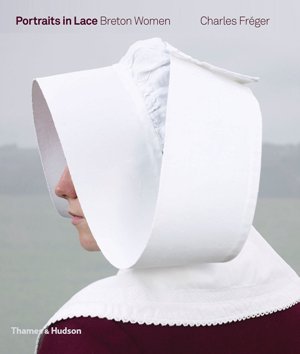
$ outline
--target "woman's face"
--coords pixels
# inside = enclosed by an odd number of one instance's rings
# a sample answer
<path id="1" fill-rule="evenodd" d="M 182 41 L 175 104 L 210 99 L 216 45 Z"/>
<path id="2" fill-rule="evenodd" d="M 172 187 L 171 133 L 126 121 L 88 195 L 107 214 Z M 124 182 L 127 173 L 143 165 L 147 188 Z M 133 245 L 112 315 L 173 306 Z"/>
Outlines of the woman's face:
<path id="1" fill-rule="evenodd" d="M 85 218 L 80 204 L 72 181 L 68 167 L 65 168 L 56 186 L 55 190 L 55 194 L 59 197 L 63 198 L 67 200 L 69 205 L 68 211 L 72 218 L 72 223 L 77 229 L 79 233 L 79 237 L 82 247 L 89 251 L 99 251 L 99 248 L 92 234 Z"/>

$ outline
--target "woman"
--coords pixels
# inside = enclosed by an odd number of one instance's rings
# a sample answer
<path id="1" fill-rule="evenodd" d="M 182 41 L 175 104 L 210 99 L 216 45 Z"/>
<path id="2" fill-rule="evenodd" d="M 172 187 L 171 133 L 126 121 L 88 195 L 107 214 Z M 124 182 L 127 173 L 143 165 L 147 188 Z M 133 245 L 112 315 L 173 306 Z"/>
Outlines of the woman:
<path id="1" fill-rule="evenodd" d="M 69 216 L 78 229 L 82 246 L 90 250 L 101 250 L 106 258 L 119 269 L 118 275 L 95 282 L 74 295 L 45 325 L 46 332 L 39 340 L 38 353 L 176 353 L 297 353 L 300 342 L 297 333 L 299 322 L 300 281 L 297 274 L 289 267 L 252 226 L 259 181 L 261 145 L 261 116 L 259 106 L 247 84 L 258 79 L 231 72 L 191 58 L 160 39 L 155 38 L 133 44 L 119 63 L 104 68 L 37 79 L 33 85 L 33 110 L 41 157 L 51 196 L 59 212 L 64 216 Z M 62 328 L 83 330 L 80 335 L 56 334 Z"/>

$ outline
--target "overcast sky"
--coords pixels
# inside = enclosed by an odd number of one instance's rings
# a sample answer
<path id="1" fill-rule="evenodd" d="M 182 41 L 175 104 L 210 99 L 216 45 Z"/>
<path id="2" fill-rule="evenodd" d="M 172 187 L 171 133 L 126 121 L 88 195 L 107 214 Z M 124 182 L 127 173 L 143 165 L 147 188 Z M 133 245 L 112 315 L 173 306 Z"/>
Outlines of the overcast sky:
<path id="1" fill-rule="evenodd" d="M 232 1 L 173 1 L 141 0 L 129 1 L 98 1 L 65 1 L 9 1 L 0 0 L 0 35 L 1 67 L 0 144 L 15 143 L 23 147 L 33 147 L 37 146 L 33 125 L 31 105 L 31 84 L 33 78 L 77 70 L 89 69 L 111 64 L 119 60 L 130 44 L 136 40 L 159 36 L 168 41 L 173 45 L 199 59 L 239 72 L 260 77 L 260 82 L 251 85 L 260 103 L 263 115 L 263 138 L 265 142 L 284 143 L 300 143 L 300 48 L 299 43 L 300 27 L 298 17 L 300 6 L 298 1 Z M 137 16 L 170 18 L 172 26 L 158 27 L 114 26 L 74 27 L 63 27 L 15 26 L 15 16 L 32 17 L 62 16 L 93 17 L 98 18 L 102 15 L 109 17 L 130 17 Z M 200 16 L 236 18 L 242 16 L 270 18 L 270 25 L 259 28 L 248 26 L 200 26 Z"/>

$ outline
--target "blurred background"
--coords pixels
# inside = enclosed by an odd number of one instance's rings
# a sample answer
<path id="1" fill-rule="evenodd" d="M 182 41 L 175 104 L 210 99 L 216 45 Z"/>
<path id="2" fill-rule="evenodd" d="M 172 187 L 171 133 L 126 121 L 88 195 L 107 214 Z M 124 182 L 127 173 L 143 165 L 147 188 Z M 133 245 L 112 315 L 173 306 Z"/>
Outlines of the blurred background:
<path id="1" fill-rule="evenodd" d="M 38 154 L 31 107 L 31 86 L 33 78 L 78 70 L 90 69 L 111 64 L 119 60 L 129 46 L 136 40 L 159 36 L 185 52 L 204 61 L 235 71 L 261 77 L 260 82 L 250 85 L 260 103 L 263 116 L 263 149 L 260 191 L 254 224 L 276 251 L 300 274 L 299 252 L 300 248 L 300 125 L 299 86 L 300 72 L 299 23 L 297 18 L 300 8 L 299 2 L 289 0 L 285 2 L 267 0 L 263 2 L 256 0 L 247 3 L 238 1 L 195 1 L 187 0 L 179 4 L 170 0 L 145 2 L 136 0 L 120 1 L 39 1 L 0 1 L 0 48 L 1 52 L 0 83 L 1 104 L 0 109 L 0 230 L 1 238 L 0 349 L 1 353 L 33 353 L 36 335 L 13 335 L 10 327 L 29 328 L 41 328 L 60 306 L 77 291 L 94 281 L 116 273 L 100 253 L 89 253 L 80 247 L 76 231 L 68 219 L 61 218 L 56 212 L 49 197 Z M 137 16 L 170 18 L 171 26 L 129 26 L 85 27 L 15 26 L 15 16 L 32 17 L 64 16 L 97 17 L 102 15 L 109 17 L 128 17 Z M 234 18 L 242 15 L 270 18 L 270 25 L 261 28 L 232 26 L 200 26 L 199 21 L 201 16 Z"/>

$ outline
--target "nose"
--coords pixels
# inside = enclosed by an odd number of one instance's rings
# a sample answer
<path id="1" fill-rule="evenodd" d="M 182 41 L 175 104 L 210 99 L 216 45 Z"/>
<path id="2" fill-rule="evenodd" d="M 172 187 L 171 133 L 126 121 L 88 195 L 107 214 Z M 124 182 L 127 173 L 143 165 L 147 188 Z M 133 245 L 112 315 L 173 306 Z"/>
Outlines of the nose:
<path id="1" fill-rule="evenodd" d="M 77 198 L 76 192 L 71 177 L 68 167 L 66 166 L 55 188 L 55 193 L 57 196 L 65 199 L 69 198 L 73 198 L 73 199 Z"/>

